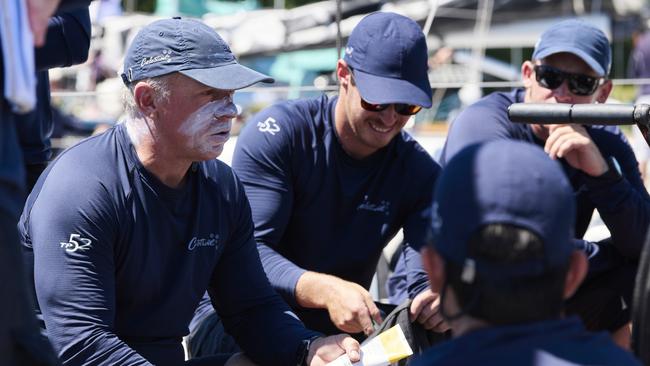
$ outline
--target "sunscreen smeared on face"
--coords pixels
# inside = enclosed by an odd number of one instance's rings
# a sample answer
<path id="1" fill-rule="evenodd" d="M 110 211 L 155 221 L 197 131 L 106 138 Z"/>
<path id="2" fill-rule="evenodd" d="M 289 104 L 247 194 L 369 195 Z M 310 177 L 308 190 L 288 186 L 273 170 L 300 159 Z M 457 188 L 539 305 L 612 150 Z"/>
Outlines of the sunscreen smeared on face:
<path id="1" fill-rule="evenodd" d="M 227 97 L 207 103 L 188 116 L 179 126 L 177 131 L 187 139 L 187 147 L 194 151 L 196 151 L 207 159 L 213 159 L 220 155 L 223 149 L 223 145 L 229 139 L 232 120 L 237 114 L 237 110 L 235 105 L 232 100 L 232 94 Z"/>

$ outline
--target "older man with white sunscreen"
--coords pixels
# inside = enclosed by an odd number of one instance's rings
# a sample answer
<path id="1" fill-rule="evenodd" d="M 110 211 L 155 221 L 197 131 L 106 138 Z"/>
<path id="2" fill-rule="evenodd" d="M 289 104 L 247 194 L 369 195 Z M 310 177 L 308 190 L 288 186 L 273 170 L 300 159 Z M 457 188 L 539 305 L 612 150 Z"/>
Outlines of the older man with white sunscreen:
<path id="1" fill-rule="evenodd" d="M 271 287 L 263 271 L 254 239 L 250 208 L 242 186 L 229 167 L 216 160 L 229 136 L 231 120 L 236 114 L 232 98 L 234 91 L 259 82 L 272 82 L 271 78 L 239 65 L 225 42 L 210 28 L 201 22 L 176 18 L 154 22 L 140 31 L 127 52 L 122 78 L 129 90 L 126 97 L 127 121 L 64 152 L 42 175 L 28 200 L 19 225 L 26 256 L 33 266 L 37 306 L 52 344 L 65 365 L 108 364 L 131 365 L 178 365 L 185 362 L 181 342 L 198 301 L 206 290 L 229 332 L 253 361 L 265 365 L 322 365 L 345 353 L 358 361 L 358 343 L 344 334 L 325 338 L 305 328 Z M 219 365 L 227 359 L 227 355 L 188 363 Z"/>

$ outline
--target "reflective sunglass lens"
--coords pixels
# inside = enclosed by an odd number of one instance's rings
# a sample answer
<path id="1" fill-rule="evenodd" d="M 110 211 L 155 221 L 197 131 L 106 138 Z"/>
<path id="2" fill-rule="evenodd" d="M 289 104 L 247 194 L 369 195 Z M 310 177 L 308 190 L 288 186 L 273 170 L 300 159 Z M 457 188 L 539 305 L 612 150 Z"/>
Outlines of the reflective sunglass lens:
<path id="1" fill-rule="evenodd" d="M 565 78 L 563 74 L 554 70 L 548 68 L 542 67 L 535 67 L 536 74 L 536 78 L 539 83 L 544 87 L 550 89 L 554 89 L 560 86 L 563 82 Z"/>
<path id="2" fill-rule="evenodd" d="M 402 115 L 413 115 L 419 112 L 423 108 L 417 105 L 403 104 L 394 104 L 395 111 Z M 388 108 L 391 104 L 376 104 L 370 103 L 361 98 L 361 104 L 362 108 L 368 111 L 375 112 L 380 112 Z"/>
<path id="3" fill-rule="evenodd" d="M 571 92 L 577 95 L 585 96 L 590 95 L 594 93 L 597 86 L 598 80 L 597 78 L 589 77 L 582 75 L 571 75 L 569 82 L 569 88 Z"/>
<path id="4" fill-rule="evenodd" d="M 398 113 L 404 115 L 413 115 L 419 112 L 422 108 L 422 107 L 417 105 L 403 104 L 396 104 L 395 106 L 397 114 Z"/>
<path id="5" fill-rule="evenodd" d="M 575 95 L 584 96 L 592 95 L 594 93 L 598 86 L 600 79 L 598 78 L 580 74 L 567 73 L 546 65 L 537 65 L 534 67 L 537 82 L 543 87 L 549 89 L 555 89 L 561 86 L 564 80 L 568 78 L 568 88 L 571 93 Z"/>
<path id="6" fill-rule="evenodd" d="M 368 102 L 363 99 L 361 99 L 361 105 L 364 109 L 368 111 L 379 112 L 385 110 L 390 105 L 386 104 L 373 104 Z"/>

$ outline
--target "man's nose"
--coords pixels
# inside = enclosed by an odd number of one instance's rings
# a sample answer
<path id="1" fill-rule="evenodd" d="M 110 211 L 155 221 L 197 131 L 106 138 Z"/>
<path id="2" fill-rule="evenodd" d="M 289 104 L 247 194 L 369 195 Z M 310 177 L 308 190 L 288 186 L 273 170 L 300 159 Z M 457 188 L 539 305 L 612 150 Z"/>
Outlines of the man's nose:
<path id="1" fill-rule="evenodd" d="M 560 103 L 570 103 L 573 97 L 573 94 L 569 91 L 568 86 L 568 81 L 564 80 L 560 86 L 555 89 L 552 90 L 553 95 L 557 102 Z"/>
<path id="2" fill-rule="evenodd" d="M 220 119 L 232 119 L 236 117 L 237 115 L 237 109 L 234 103 L 230 102 L 229 104 L 221 106 L 215 110 L 214 114 Z"/>
<path id="3" fill-rule="evenodd" d="M 398 116 L 399 116 L 395 109 L 395 105 L 394 104 L 390 104 L 387 108 L 380 112 L 381 118 L 383 123 L 387 126 L 393 126 L 398 120 Z"/>

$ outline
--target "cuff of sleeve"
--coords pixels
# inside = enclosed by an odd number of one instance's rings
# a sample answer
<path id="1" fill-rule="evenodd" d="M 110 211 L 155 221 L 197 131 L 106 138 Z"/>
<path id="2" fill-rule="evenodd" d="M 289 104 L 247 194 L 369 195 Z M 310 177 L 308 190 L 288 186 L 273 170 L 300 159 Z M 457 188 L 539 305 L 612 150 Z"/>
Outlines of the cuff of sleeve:
<path id="1" fill-rule="evenodd" d="M 599 176 L 595 177 L 590 176 L 586 173 L 585 175 L 587 182 L 588 188 L 603 186 L 609 187 L 610 185 L 615 183 L 622 179 L 622 173 L 620 165 L 614 156 L 609 156 L 605 159 L 608 167 L 607 171 Z"/>
<path id="2" fill-rule="evenodd" d="M 297 283 L 299 279 L 306 271 L 300 267 L 285 274 L 281 280 L 278 287 L 283 297 L 292 308 L 296 308 L 299 307 L 296 298 L 295 294 Z"/>
<path id="3" fill-rule="evenodd" d="M 313 341 L 324 336 L 321 334 L 316 334 L 302 340 L 297 352 L 296 365 L 299 366 L 307 366 L 307 358 Z"/>
<path id="4" fill-rule="evenodd" d="M 630 188 L 624 179 L 620 177 L 608 177 L 604 178 L 596 177 L 587 177 L 585 180 L 586 185 L 589 192 L 589 196 L 599 210 L 612 211 L 625 199 L 627 193 Z"/>

